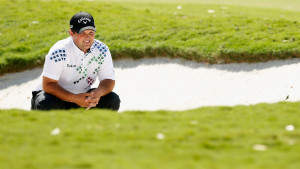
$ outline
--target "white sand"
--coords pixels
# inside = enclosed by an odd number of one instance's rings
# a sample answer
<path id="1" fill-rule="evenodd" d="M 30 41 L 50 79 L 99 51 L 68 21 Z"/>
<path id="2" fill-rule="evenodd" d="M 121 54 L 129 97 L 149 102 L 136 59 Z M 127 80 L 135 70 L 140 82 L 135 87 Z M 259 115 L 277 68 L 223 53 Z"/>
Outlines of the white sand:
<path id="1" fill-rule="evenodd" d="M 260 103 L 271 103 L 283 101 L 300 101 L 300 59 L 295 59 L 280 61 L 272 61 L 264 63 L 246 64 L 223 64 L 211 65 L 178 59 L 158 58 L 152 59 L 144 59 L 135 61 L 131 60 L 124 60 L 114 61 L 116 76 L 116 86 L 114 91 L 120 96 L 121 100 L 120 112 L 128 110 L 183 110 L 196 108 L 204 106 L 226 105 L 230 106 L 239 105 L 248 105 Z M 18 108 L 19 109 L 30 110 L 31 91 L 35 86 L 42 69 L 40 68 L 22 72 L 8 74 L 0 77 L 0 109 Z"/>

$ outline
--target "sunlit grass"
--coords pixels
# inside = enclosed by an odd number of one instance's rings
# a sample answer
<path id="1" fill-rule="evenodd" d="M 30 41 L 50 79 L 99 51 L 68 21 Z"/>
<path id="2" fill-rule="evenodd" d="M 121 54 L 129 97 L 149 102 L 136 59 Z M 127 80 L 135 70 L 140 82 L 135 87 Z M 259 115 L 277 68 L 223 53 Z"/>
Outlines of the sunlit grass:
<path id="1" fill-rule="evenodd" d="M 82 110 L 40 112 L 38 111 L 0 110 L 0 169 L 64 169 L 68 168 L 123 169 L 196 169 L 200 168 L 243 169 L 263 169 L 267 168 L 278 169 L 298 169 L 300 154 L 299 109 L 300 103 L 279 103 L 277 104 L 261 104 L 254 106 L 216 107 L 202 108 L 194 110 L 174 112 L 168 111 L 115 113 L 110 111 Z M 292 0 L 284 1 L 256 0 L 247 5 L 245 1 L 229 0 L 217 6 L 218 0 L 189 0 L 185 1 L 175 0 L 159 1 L 116 0 L 107 2 L 93 1 L 0 1 L 0 73 L 18 71 L 42 65 L 45 54 L 57 40 L 67 37 L 68 23 L 71 15 L 81 10 L 91 12 L 95 17 L 97 29 L 96 37 L 107 44 L 110 48 L 114 58 L 137 58 L 161 56 L 182 58 L 213 63 L 266 61 L 272 59 L 281 59 L 299 56 L 299 13 L 295 9 L 299 3 Z M 293 10 L 286 10 L 285 5 L 293 4 Z"/>
<path id="2" fill-rule="evenodd" d="M 298 0 L 253 0 L 249 1 L 237 0 L 162 0 L 113 0 L 92 0 L 92 1 L 113 2 L 122 2 L 126 3 L 130 2 L 141 3 L 166 3 L 181 4 L 185 4 L 189 3 L 194 4 L 210 4 L 229 5 L 243 6 L 250 7 L 269 8 L 287 10 L 299 11 L 300 9 L 300 4 Z M 83 0 L 64 0 L 67 1 L 77 2 Z M 88 1 L 90 0 L 85 0 Z"/>
<path id="3" fill-rule="evenodd" d="M 94 15 L 97 27 L 96 38 L 104 42 L 109 46 L 114 58 L 139 58 L 160 56 L 173 57 L 180 57 L 186 59 L 214 63 L 245 62 L 257 62 L 275 59 L 281 59 L 299 57 L 299 38 L 299 13 L 285 10 L 224 5 L 216 5 L 196 3 L 178 3 L 130 2 L 113 2 L 87 1 L 83 2 L 65 1 L 0 1 L 0 8 L 3 14 L 0 20 L 0 73 L 18 71 L 43 65 L 44 58 L 50 47 L 58 40 L 68 37 L 67 31 L 70 17 L 78 11 L 88 11 Z"/>
<path id="4" fill-rule="evenodd" d="M 0 111 L 0 168 L 18 169 L 29 168 L 45 169 L 60 168 L 92 168 L 97 169 L 105 168 L 109 169 L 118 168 L 128 169 L 153 168 L 173 169 L 190 168 L 194 169 L 200 168 L 241 169 L 263 169 L 267 168 L 278 169 L 286 168 L 295 169 L 299 168 L 300 134 L 299 109 L 300 103 L 280 103 L 278 104 L 260 104 L 255 106 L 217 107 L 210 107 L 178 112 L 165 111 L 145 112 L 130 112 L 118 113 L 109 111 L 97 110 L 87 111 L 83 110 L 59 111 L 52 111 L 48 112 L 12 110 Z"/>

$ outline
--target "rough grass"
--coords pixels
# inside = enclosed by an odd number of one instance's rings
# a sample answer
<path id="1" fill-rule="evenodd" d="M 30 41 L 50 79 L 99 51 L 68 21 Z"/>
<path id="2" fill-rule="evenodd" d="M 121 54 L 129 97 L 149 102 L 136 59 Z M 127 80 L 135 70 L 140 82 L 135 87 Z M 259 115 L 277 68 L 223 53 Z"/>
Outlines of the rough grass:
<path id="1" fill-rule="evenodd" d="M 160 56 L 175 57 L 204 62 L 214 63 L 247 62 L 259 62 L 274 59 L 282 59 L 299 57 L 299 38 L 299 12 L 274 9 L 270 9 L 224 5 L 215 5 L 195 3 L 181 3 L 181 9 L 177 9 L 179 4 L 171 3 L 123 2 L 107 2 L 95 1 L 91 2 L 55 1 L 0 1 L 0 8 L 2 15 L 0 19 L 0 74 L 22 70 L 43 65 L 44 57 L 48 50 L 57 40 L 67 37 L 68 23 L 71 16 L 78 11 L 88 11 L 94 15 L 97 28 L 96 38 L 102 41 L 108 45 L 114 58 L 139 58 Z M 208 10 L 214 10 L 214 13 L 209 13 Z"/>
<path id="2" fill-rule="evenodd" d="M 0 168 L 19 169 L 49 169 L 56 168 L 71 169 L 82 168 L 99 169 L 103 168 L 110 169 L 122 168 L 127 169 L 180 169 L 187 168 L 191 169 L 206 168 L 231 169 L 263 169 L 267 168 L 278 169 L 286 168 L 291 169 L 298 169 L 299 165 L 300 137 L 299 122 L 298 118 L 300 114 L 299 108 L 300 103 L 280 103 L 276 104 L 261 104 L 253 106 L 219 107 L 209 107 L 186 111 L 174 112 L 167 111 L 145 112 L 132 111 L 132 112 L 117 113 L 109 111 L 97 110 L 86 111 L 82 109 L 67 111 L 52 111 L 48 112 L 12 110 L 0 111 Z M 266 146 L 264 151 L 258 151 L 253 148 L 257 144 Z M 57 135 L 51 135 L 51 131 L 58 127 L 61 132 Z M 295 131 L 286 130 L 286 125 L 294 125 Z M 156 135 L 161 133 L 165 138 Z"/>

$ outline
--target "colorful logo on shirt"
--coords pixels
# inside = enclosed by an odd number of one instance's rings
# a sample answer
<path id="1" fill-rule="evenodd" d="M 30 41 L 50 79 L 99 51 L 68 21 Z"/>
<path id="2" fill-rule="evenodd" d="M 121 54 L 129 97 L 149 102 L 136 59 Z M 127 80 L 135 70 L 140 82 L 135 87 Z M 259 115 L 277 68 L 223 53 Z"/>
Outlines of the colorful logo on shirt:
<path id="1" fill-rule="evenodd" d="M 96 74 L 97 72 L 100 68 L 100 67 L 103 63 L 106 56 L 106 52 L 108 52 L 108 48 L 104 43 L 100 43 L 97 41 L 94 43 L 93 50 L 98 50 L 100 52 L 98 56 L 95 56 L 87 63 L 92 64 L 90 63 L 95 62 L 99 65 L 98 66 L 95 70 L 94 68 L 93 74 Z"/>
<path id="2" fill-rule="evenodd" d="M 66 52 L 63 48 L 62 50 L 57 50 L 53 52 L 51 58 L 50 56 L 50 60 L 52 60 L 56 62 L 65 61 L 66 59 Z"/>
<path id="3" fill-rule="evenodd" d="M 82 75 L 78 80 L 73 82 L 75 84 L 79 83 L 80 81 L 84 79 L 87 75 L 87 68 L 83 67 L 82 63 L 77 69 L 76 67 L 76 71 L 81 75 Z"/>
<path id="4" fill-rule="evenodd" d="M 108 47 L 103 43 L 101 43 L 97 41 L 95 41 L 94 46 L 93 45 L 94 49 L 96 49 L 101 52 L 99 53 L 105 57 L 106 57 L 106 52 L 108 51 Z"/>
<path id="5" fill-rule="evenodd" d="M 88 87 L 85 88 L 87 88 L 91 86 L 94 82 L 94 81 L 95 80 L 90 77 L 89 76 L 86 80 L 87 84 L 88 82 Z"/>
<path id="6" fill-rule="evenodd" d="M 106 52 L 108 52 L 108 48 L 104 43 L 100 43 L 97 41 L 96 40 L 93 46 L 90 51 L 90 54 L 88 55 L 92 55 L 95 53 L 92 51 L 97 50 L 100 52 L 94 52 L 99 54 L 98 56 L 94 56 L 89 59 L 87 63 L 88 68 L 90 66 L 96 66 L 93 72 L 93 74 L 97 74 L 97 73 L 101 66 L 104 62 L 104 60 L 106 56 Z M 80 66 L 76 68 L 76 70 L 81 76 L 82 74 L 81 78 L 76 81 L 72 82 L 75 84 L 79 83 L 79 82 L 87 77 L 87 68 L 84 67 L 82 63 Z M 93 83 L 93 79 L 91 79 L 90 77 L 86 79 L 86 81 L 89 85 L 88 87 Z M 96 65 L 91 65 L 92 63 L 96 63 Z"/>

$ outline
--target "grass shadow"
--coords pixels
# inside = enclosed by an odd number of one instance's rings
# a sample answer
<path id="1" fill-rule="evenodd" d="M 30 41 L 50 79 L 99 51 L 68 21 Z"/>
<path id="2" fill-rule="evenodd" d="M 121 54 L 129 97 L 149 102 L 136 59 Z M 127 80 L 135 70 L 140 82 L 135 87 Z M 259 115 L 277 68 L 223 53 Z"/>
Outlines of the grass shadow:
<path id="1" fill-rule="evenodd" d="M 35 69 L 23 71 L 24 72 L 12 73 L 8 73 L 1 76 L 0 77 L 0 90 L 7 88 L 11 86 L 18 86 L 29 81 L 36 79 L 39 77 L 42 71 L 42 68 L 35 68 Z"/>
<path id="2" fill-rule="evenodd" d="M 300 64 L 300 60 L 299 58 L 280 60 L 276 60 L 264 62 L 254 63 L 240 63 L 218 64 L 209 64 L 207 63 L 190 61 L 182 59 L 175 58 L 159 57 L 156 57 L 152 58 L 147 58 L 134 60 L 132 59 L 125 59 L 115 60 L 114 63 L 114 67 L 117 68 L 125 69 L 130 68 L 135 68 L 139 66 L 146 65 L 156 65 L 175 64 L 183 66 L 194 69 L 202 68 L 209 69 L 215 69 L 223 71 L 235 72 L 239 72 L 243 71 L 246 72 L 250 72 L 256 70 L 260 70 L 267 69 L 275 67 L 280 67 L 289 65 Z"/>

